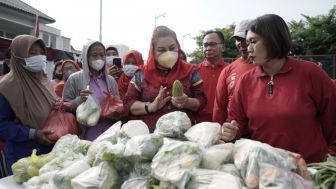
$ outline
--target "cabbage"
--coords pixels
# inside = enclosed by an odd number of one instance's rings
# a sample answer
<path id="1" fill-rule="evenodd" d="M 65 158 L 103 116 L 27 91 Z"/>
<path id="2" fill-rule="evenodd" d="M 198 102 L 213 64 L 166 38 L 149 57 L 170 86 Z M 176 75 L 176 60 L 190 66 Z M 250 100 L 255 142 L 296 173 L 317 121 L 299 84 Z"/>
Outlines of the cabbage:
<path id="1" fill-rule="evenodd" d="M 39 169 L 44 165 L 50 161 L 53 157 L 48 154 L 44 155 L 37 156 L 36 154 L 36 150 L 35 148 L 32 152 L 31 156 L 24 158 L 22 158 L 13 164 L 11 168 L 14 176 L 13 175 L 14 180 L 18 183 L 22 183 L 27 181 L 34 176 L 40 175 L 39 174 Z"/>
<path id="2" fill-rule="evenodd" d="M 173 111 L 175 112 L 171 112 L 164 115 L 159 118 L 156 124 L 156 128 L 154 132 L 155 133 L 162 136 L 167 137 L 173 138 L 182 139 L 184 138 L 184 134 L 191 126 L 191 122 L 188 116 L 185 112 L 177 111 Z"/>
<path id="3" fill-rule="evenodd" d="M 220 132 L 221 126 L 219 123 L 211 122 L 201 122 L 191 127 L 184 135 L 189 141 L 198 143 L 203 146 L 206 147 L 210 146 L 214 144 L 218 143 L 218 142 L 220 138 Z"/>
<path id="4" fill-rule="evenodd" d="M 73 151 L 71 152 L 76 153 L 86 154 L 88 149 L 91 144 L 91 141 L 88 141 L 79 139 L 77 135 L 72 135 L 68 134 L 68 135 L 63 136 L 57 141 L 52 150 L 51 153 L 54 156 L 61 156 L 69 151 Z"/>

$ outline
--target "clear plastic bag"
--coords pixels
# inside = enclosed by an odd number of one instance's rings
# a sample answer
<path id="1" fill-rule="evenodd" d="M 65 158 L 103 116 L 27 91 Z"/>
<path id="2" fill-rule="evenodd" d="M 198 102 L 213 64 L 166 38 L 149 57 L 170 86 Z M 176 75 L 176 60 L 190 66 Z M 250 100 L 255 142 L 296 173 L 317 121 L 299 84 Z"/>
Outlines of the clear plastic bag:
<path id="1" fill-rule="evenodd" d="M 265 188 L 280 189 L 312 189 L 313 187 L 313 182 L 309 180 L 307 180 L 303 178 L 297 174 L 272 165 L 266 163 L 262 163 L 258 166 L 260 166 L 260 173 L 259 171 L 260 177 L 259 188 L 261 189 Z"/>
<path id="2" fill-rule="evenodd" d="M 171 112 L 164 115 L 159 118 L 156 124 L 156 128 L 154 132 L 155 133 L 160 135 L 164 137 L 167 137 L 180 139 L 184 139 L 184 134 L 191 126 L 191 121 L 188 116 L 185 112 L 177 111 L 173 111 L 175 112 Z"/>
<path id="3" fill-rule="evenodd" d="M 83 125 L 88 126 L 94 126 L 98 123 L 101 113 L 101 108 L 100 106 L 91 95 L 89 95 L 86 101 L 79 105 L 76 110 L 76 117 L 78 122 Z"/>
<path id="4" fill-rule="evenodd" d="M 202 161 L 200 167 L 205 169 L 209 169 L 218 170 L 221 166 L 222 164 L 229 163 L 233 163 L 233 156 L 232 154 L 234 145 L 232 144 L 234 143 L 228 143 L 224 144 L 220 144 L 212 146 L 203 150 Z"/>
<path id="5" fill-rule="evenodd" d="M 152 169 L 152 176 L 161 182 L 165 182 L 169 184 L 169 185 L 173 185 L 180 189 L 184 188 L 190 177 L 190 174 L 192 170 L 199 166 L 201 159 L 201 150 L 198 144 L 192 142 L 186 141 L 185 142 L 164 138 L 164 143 L 158 152 L 153 158 L 151 167 Z"/>

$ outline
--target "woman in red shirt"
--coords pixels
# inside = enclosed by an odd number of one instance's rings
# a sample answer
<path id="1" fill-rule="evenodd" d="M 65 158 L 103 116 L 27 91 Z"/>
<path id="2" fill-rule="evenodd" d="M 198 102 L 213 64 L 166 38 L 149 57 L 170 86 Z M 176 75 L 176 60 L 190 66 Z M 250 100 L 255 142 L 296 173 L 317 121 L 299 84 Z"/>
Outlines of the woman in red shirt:
<path id="1" fill-rule="evenodd" d="M 206 99 L 200 75 L 193 65 L 185 62 L 181 58 L 181 50 L 175 32 L 164 26 L 157 26 L 154 31 L 152 37 L 150 50 L 147 64 L 135 73 L 135 75 L 131 81 L 124 100 L 125 109 L 129 111 L 129 113 L 137 119 L 143 120 L 148 126 L 151 132 L 154 131 L 158 118 L 167 113 L 179 110 L 187 113 L 194 124 L 195 113 L 203 109 L 206 103 Z M 172 85 L 175 80 L 180 80 L 183 86 L 184 92 L 183 96 L 179 97 L 172 97 Z"/>
<path id="2" fill-rule="evenodd" d="M 222 131 L 222 140 L 227 141 L 239 138 L 245 134 L 251 135 L 251 139 L 267 143 L 275 147 L 282 148 L 302 155 L 305 160 L 309 163 L 323 161 L 328 153 L 335 155 L 336 149 L 336 95 L 333 89 L 333 84 L 327 74 L 314 63 L 306 61 L 293 59 L 287 56 L 291 48 L 291 39 L 288 27 L 283 19 L 276 15 L 268 14 L 257 18 L 250 24 L 247 34 L 247 38 L 249 55 L 256 67 L 242 76 L 235 89 L 228 116 L 228 122 L 223 124 Z"/>
<path id="3" fill-rule="evenodd" d="M 118 81 L 118 87 L 119 93 L 121 100 L 123 100 L 127 91 L 129 83 L 134 75 L 135 71 L 140 68 L 144 65 L 144 61 L 142 57 L 141 53 L 135 50 L 130 50 L 132 51 L 129 51 L 124 55 L 123 68 L 122 67 L 123 72 L 120 77 Z"/>

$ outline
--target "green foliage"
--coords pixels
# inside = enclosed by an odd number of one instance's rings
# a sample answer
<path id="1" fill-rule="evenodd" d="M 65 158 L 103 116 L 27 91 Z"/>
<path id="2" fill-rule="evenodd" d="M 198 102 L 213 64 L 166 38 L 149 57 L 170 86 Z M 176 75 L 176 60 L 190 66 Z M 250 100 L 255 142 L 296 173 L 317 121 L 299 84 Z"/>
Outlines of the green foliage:
<path id="1" fill-rule="evenodd" d="M 303 14 L 304 20 L 297 21 L 292 21 L 288 24 L 291 32 L 293 44 L 292 52 L 291 50 L 290 55 L 299 55 L 330 54 L 336 54 L 336 6 L 334 6 L 327 15 L 320 15 L 313 17 L 308 16 Z"/>
<path id="2" fill-rule="evenodd" d="M 327 15 L 320 15 L 313 17 L 303 15 L 304 19 L 299 21 L 292 21 L 288 23 L 289 28 L 291 33 L 293 43 L 293 47 L 291 51 L 290 50 L 290 55 L 305 55 L 328 54 L 336 54 L 336 4 L 329 12 Z M 224 28 L 216 28 L 215 30 L 220 31 L 225 35 L 225 41 L 226 49 L 222 56 L 225 58 L 234 58 L 239 56 L 235 46 L 234 42 L 229 40 L 230 36 L 232 36 L 235 27 L 234 23 Z M 191 57 L 191 63 L 198 63 L 204 60 L 204 56 L 202 50 L 202 37 L 206 31 L 201 31 L 199 36 L 194 37 L 194 40 L 196 40 L 197 48 L 193 52 L 188 54 L 189 57 Z"/>

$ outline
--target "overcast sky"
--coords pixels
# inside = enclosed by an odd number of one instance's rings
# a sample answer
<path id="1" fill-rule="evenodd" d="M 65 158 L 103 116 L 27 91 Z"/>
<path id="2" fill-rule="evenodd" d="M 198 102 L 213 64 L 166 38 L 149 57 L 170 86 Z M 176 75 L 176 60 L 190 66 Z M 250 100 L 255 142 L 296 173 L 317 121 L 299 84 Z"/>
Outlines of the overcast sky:
<path id="1" fill-rule="evenodd" d="M 165 17 L 160 17 L 156 19 L 157 25 L 165 25 L 176 31 L 180 44 L 184 44 L 185 51 L 189 53 L 193 51 L 196 46 L 195 42 L 191 37 L 199 35 L 201 30 L 207 30 L 217 28 L 221 28 L 248 18 L 254 18 L 269 13 L 278 14 L 288 22 L 294 20 L 298 21 L 303 18 L 301 14 L 312 16 L 327 14 L 332 7 L 336 4 L 336 0 L 230 0 L 128 0 L 103 0 L 103 17 L 102 42 L 106 45 L 123 43 L 133 49 L 140 51 L 146 60 L 148 54 L 150 39 L 155 23 L 155 17 L 160 15 L 166 13 Z M 60 29 L 62 35 L 71 39 L 71 43 L 76 49 L 81 50 L 84 43 L 89 39 L 99 40 L 99 14 L 100 0 L 22 0 L 56 20 L 54 24 L 48 25 Z M 186 35 L 183 40 L 183 35 Z"/>

